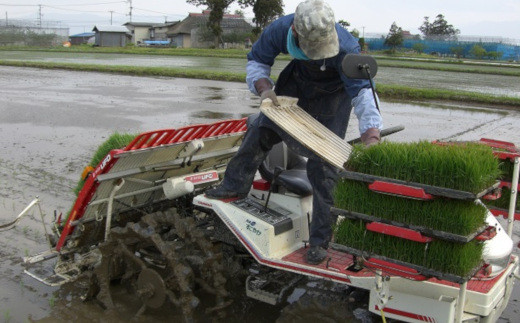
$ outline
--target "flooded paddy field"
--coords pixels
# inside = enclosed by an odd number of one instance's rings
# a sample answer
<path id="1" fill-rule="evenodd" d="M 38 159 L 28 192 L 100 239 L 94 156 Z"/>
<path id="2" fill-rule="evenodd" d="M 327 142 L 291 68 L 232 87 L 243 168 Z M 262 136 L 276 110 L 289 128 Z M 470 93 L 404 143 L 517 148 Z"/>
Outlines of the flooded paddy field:
<path id="1" fill-rule="evenodd" d="M 21 60 L 47 62 L 110 65 L 145 66 L 172 68 L 181 68 L 245 73 L 246 60 L 233 58 L 201 57 L 175 56 L 145 55 L 85 53 L 42 52 L 24 51 L 0 51 L 0 60 Z M 425 88 L 432 88 L 465 91 L 509 96 L 520 97 L 520 76 L 506 76 L 487 74 L 451 72 L 393 67 L 384 67 L 380 66 L 375 81 L 377 82 Z M 277 60 L 272 68 L 272 75 L 277 76 L 289 61 L 283 60 Z M 483 69 L 500 71 L 509 67 L 478 66 Z M 410 61 L 396 61 L 392 60 L 392 64 L 402 63 L 411 64 Z M 433 63 L 440 68 L 453 65 L 447 64 Z"/>
<path id="2" fill-rule="evenodd" d="M 0 204 L 0 224 L 11 221 L 35 196 L 39 196 L 46 220 L 50 222 L 55 209 L 66 214 L 75 198 L 72 191 L 84 166 L 88 163 L 97 146 L 114 132 L 135 133 L 162 128 L 175 128 L 186 125 L 247 116 L 258 111 L 259 99 L 248 92 L 246 84 L 173 78 L 138 77 L 96 73 L 9 67 L 0 67 Z M 44 322 L 89 321 L 95 322 L 106 321 L 122 322 L 130 319 L 119 313 L 106 313 L 95 302 L 81 303 L 76 287 L 49 288 L 23 273 L 21 257 L 46 250 L 46 242 L 37 211 L 32 216 L 24 219 L 13 229 L 0 233 L 0 320 L 11 322 L 40 321 Z M 442 139 L 455 140 L 477 140 L 482 137 L 511 141 L 520 146 L 520 112 L 491 109 L 487 107 L 408 102 L 382 102 L 381 107 L 386 127 L 405 125 L 405 130 L 391 136 L 389 140 L 408 141 Z M 234 306 L 231 321 L 272 322 L 279 314 L 280 309 L 252 301 L 239 301 Z M 509 304 L 500 322 L 516 322 L 520 310 L 520 285 L 516 284 Z M 141 321 L 171 321 L 180 318 L 172 309 L 162 309 L 158 312 L 145 313 Z M 357 138 L 357 122 L 353 116 L 346 139 Z M 520 238 L 520 226 L 515 224 L 515 246 Z M 121 301 L 131 305 L 132 300 L 120 293 Z"/>

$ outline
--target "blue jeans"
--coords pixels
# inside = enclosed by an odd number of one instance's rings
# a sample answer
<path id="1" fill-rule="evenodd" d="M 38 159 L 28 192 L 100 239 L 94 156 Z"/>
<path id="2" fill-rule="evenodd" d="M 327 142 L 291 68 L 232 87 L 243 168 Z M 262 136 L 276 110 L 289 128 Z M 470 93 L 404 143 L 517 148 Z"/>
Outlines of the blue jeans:
<path id="1" fill-rule="evenodd" d="M 255 173 L 273 146 L 283 140 L 294 152 L 308 158 L 307 167 L 307 175 L 313 189 L 313 210 L 309 242 L 311 246 L 321 246 L 327 248 L 332 236 L 332 225 L 336 219 L 330 212 L 330 208 L 333 204 L 332 192 L 337 181 L 338 169 L 323 160 L 313 152 L 306 148 L 267 118 L 264 114 L 260 113 L 260 116 L 249 125 L 243 141 L 236 155 L 232 158 L 227 167 L 222 185 L 225 189 L 244 194 L 249 192 Z M 302 79 L 300 71 L 306 67 L 298 61 L 292 61 L 282 73 L 276 86 L 277 95 L 284 95 L 299 98 L 298 105 L 341 138 L 344 138 L 351 110 L 351 99 L 343 88 L 343 84 L 337 74 L 337 79 L 328 75 L 326 79 L 319 79 L 320 74 L 315 80 Z"/>

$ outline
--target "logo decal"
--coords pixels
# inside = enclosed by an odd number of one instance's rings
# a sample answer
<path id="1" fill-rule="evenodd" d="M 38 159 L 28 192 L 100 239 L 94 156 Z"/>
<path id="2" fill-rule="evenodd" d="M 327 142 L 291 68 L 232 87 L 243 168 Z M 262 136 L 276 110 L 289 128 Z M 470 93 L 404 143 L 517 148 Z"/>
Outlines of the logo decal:
<path id="1" fill-rule="evenodd" d="M 196 184 L 200 184 L 205 183 L 214 182 L 219 180 L 219 177 L 217 171 L 209 171 L 211 172 L 200 173 L 188 176 L 187 175 L 184 179 L 191 182 L 196 185 Z"/>

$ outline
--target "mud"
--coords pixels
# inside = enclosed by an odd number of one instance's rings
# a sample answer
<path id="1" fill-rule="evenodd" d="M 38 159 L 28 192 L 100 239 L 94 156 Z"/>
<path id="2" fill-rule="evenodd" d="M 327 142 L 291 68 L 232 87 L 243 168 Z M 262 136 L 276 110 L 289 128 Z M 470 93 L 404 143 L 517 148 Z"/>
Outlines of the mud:
<path id="1" fill-rule="evenodd" d="M 172 128 L 190 124 L 210 122 L 216 119 L 238 118 L 257 112 L 259 100 L 249 93 L 245 84 L 183 79 L 139 77 L 7 67 L 0 67 L 0 217 L 0 224 L 11 221 L 35 196 L 39 196 L 46 221 L 50 222 L 55 210 L 66 213 L 75 199 L 72 190 L 82 170 L 99 144 L 114 131 L 136 133 L 161 128 Z M 124 321 L 128 319 L 116 311 L 106 312 L 97 304 L 80 302 L 75 286 L 50 288 L 23 274 L 20 257 L 46 250 L 46 242 L 37 210 L 31 216 L 23 219 L 14 229 L 0 233 L 0 320 L 11 322 L 34 320 L 46 322 L 63 321 Z M 495 110 L 484 107 L 455 106 L 433 103 L 427 105 L 410 102 L 382 102 L 382 109 L 386 127 L 404 125 L 406 130 L 391 136 L 392 140 L 402 141 L 442 139 L 475 140 L 484 137 L 511 141 L 520 146 L 520 133 L 516 127 L 520 124 L 520 112 Z M 280 308 L 238 298 L 231 321 L 271 322 L 279 315 Z M 515 321 L 520 310 L 520 289 L 517 283 L 508 307 L 501 318 L 502 322 Z M 157 313 L 146 314 L 141 321 L 166 321 L 179 316 L 172 309 L 166 308 Z M 139 304 L 134 305 L 124 290 L 114 291 L 121 296 L 115 307 L 139 309 Z M 353 116 L 346 139 L 357 137 L 357 122 Z M 520 226 L 515 224 L 515 246 L 519 239 Z"/>

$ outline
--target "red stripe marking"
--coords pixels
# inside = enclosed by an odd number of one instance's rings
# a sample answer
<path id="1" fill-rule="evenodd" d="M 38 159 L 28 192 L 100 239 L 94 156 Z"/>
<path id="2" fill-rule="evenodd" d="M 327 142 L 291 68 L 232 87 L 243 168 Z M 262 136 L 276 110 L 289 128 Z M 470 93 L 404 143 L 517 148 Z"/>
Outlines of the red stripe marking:
<path id="1" fill-rule="evenodd" d="M 502 209 L 493 208 L 489 208 L 490 212 L 496 217 L 501 216 L 505 219 L 508 219 L 509 215 L 509 214 L 508 210 Z M 520 221 L 520 212 L 515 212 L 514 215 L 514 220 L 516 221 Z"/>
<path id="2" fill-rule="evenodd" d="M 423 235 L 419 232 L 410 229 L 404 228 L 399 227 L 387 224 L 376 222 L 373 222 L 366 224 L 366 229 L 370 231 L 384 234 L 422 243 L 428 243 L 434 240 L 434 239 Z"/>
<path id="3" fill-rule="evenodd" d="M 408 197 L 416 199 L 427 200 L 433 200 L 433 195 L 425 193 L 424 189 L 405 185 L 387 182 L 377 181 L 377 180 L 369 185 L 369 189 L 376 192 L 387 194 L 397 195 L 405 197 Z"/>

